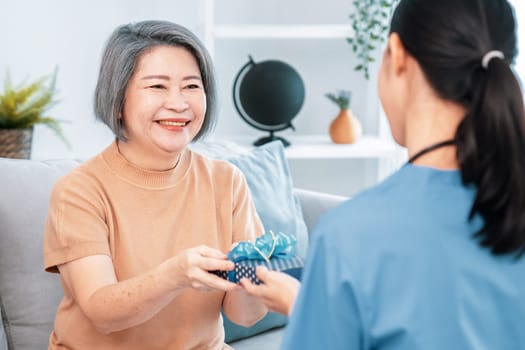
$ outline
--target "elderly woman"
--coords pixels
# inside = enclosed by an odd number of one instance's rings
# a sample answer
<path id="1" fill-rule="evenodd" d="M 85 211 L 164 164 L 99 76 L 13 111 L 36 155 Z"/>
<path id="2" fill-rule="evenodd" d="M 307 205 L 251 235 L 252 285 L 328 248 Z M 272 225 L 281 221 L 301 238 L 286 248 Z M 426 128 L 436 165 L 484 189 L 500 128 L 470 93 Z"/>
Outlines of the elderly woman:
<path id="1" fill-rule="evenodd" d="M 267 313 L 265 306 L 236 285 L 208 272 L 214 270 L 230 270 L 234 267 L 225 254 L 234 242 L 253 239 L 264 231 L 255 209 L 244 178 L 240 171 L 223 161 L 210 160 L 189 150 L 187 144 L 204 136 L 214 124 L 215 85 L 210 58 L 200 41 L 185 28 L 169 22 L 146 21 L 117 28 L 109 39 L 103 55 L 95 97 L 95 113 L 115 134 L 116 140 L 103 151 L 59 180 L 52 191 L 44 245 L 46 271 L 60 273 L 64 294 L 56 315 L 55 326 L 49 341 L 49 349 L 149 349 L 226 349 L 220 309 L 234 322 L 248 327 Z"/>

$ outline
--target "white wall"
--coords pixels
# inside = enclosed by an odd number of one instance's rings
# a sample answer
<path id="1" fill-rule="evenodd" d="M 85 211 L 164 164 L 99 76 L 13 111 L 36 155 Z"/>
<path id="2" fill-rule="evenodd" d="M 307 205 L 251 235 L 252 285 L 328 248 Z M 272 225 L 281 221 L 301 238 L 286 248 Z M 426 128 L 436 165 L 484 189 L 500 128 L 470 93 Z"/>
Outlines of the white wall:
<path id="1" fill-rule="evenodd" d="M 15 83 L 27 78 L 32 79 L 51 73 L 58 66 L 58 97 L 60 101 L 48 114 L 68 122 L 63 125 L 66 136 L 73 146 L 69 151 L 50 130 L 43 126 L 35 128 L 32 158 L 87 157 L 98 152 L 113 139 L 107 127 L 93 120 L 92 99 L 102 48 L 111 31 L 119 24 L 146 19 L 167 19 L 184 25 L 199 34 L 199 12 L 198 1 L 167 0 L 140 1 L 136 0 L 95 0 L 89 1 L 47 0 L 2 1 L 0 16 L 0 30 L 3 34 L 0 62 L 0 80 L 8 68 Z M 280 59 L 287 61 L 299 70 L 306 84 L 306 98 L 304 106 L 294 123 L 300 134 L 315 134 L 326 133 L 330 122 L 337 112 L 336 107 L 323 96 L 325 92 L 347 87 L 354 92 L 353 104 L 354 112 L 365 123 L 365 131 L 376 132 L 377 100 L 375 96 L 375 78 L 369 85 L 352 68 L 355 63 L 348 44 L 343 39 L 320 41 L 301 40 L 295 41 L 239 41 L 222 39 L 217 42 L 215 48 L 218 75 L 221 113 L 216 135 L 226 137 L 238 134 L 260 135 L 261 133 L 246 125 L 235 112 L 231 99 L 231 87 L 235 73 L 245 62 L 249 53 L 257 60 Z M 331 0 L 320 5 L 316 3 L 307 4 L 299 0 L 257 2 L 237 0 L 216 1 L 216 22 L 247 23 L 296 23 L 347 23 L 350 6 L 346 0 Z"/>
<path id="2" fill-rule="evenodd" d="M 119 24 L 146 19 L 165 19 L 180 23 L 199 34 L 199 8 L 197 0 L 152 0 L 148 1 L 130 0 L 20 0 L 14 1 L 0 0 L 0 31 L 3 35 L 0 53 L 0 84 L 8 68 L 15 82 L 27 77 L 33 79 L 50 73 L 58 66 L 58 86 L 60 103 L 49 112 L 51 116 L 67 121 L 63 126 L 66 136 L 73 146 L 69 151 L 52 132 L 40 125 L 35 129 L 32 157 L 37 159 L 70 157 L 87 158 L 97 153 L 113 140 L 113 136 L 105 126 L 95 121 L 92 109 L 92 100 L 102 48 L 111 31 Z M 215 60 L 218 76 L 221 113 L 216 135 L 225 138 L 240 134 L 258 137 L 262 133 L 246 125 L 234 110 L 231 98 L 231 91 L 234 75 L 246 61 L 248 54 L 252 54 L 255 60 L 281 59 L 291 64 L 301 73 L 306 85 L 306 99 L 303 108 L 294 121 L 298 134 L 326 134 L 330 122 L 337 112 L 336 107 L 323 96 L 325 92 L 347 87 L 353 91 L 352 107 L 355 114 L 362 122 L 366 133 L 373 134 L 379 130 L 377 117 L 379 108 L 376 92 L 376 68 L 371 70 L 372 76 L 370 82 L 364 81 L 362 75 L 353 71 L 355 60 L 345 39 L 316 40 L 240 40 L 218 39 L 215 46 Z M 218 24 L 239 23 L 310 24 L 347 23 L 351 4 L 346 0 L 331 0 L 320 2 L 307 2 L 300 0 L 268 0 L 264 1 L 228 0 L 216 0 L 216 20 Z M 358 161 L 326 164 L 297 161 L 291 164 L 296 185 L 347 195 L 371 184 L 370 175 L 376 173 L 377 163 Z M 521 51 L 516 68 L 524 81 L 525 75 L 525 3 L 521 0 L 511 0 L 516 7 Z M 293 133 L 287 130 L 284 135 Z"/>
<path id="3" fill-rule="evenodd" d="M 524 0 L 510 0 L 510 2 L 515 8 L 515 14 L 517 19 L 518 41 L 519 53 L 518 57 L 516 61 L 516 71 L 519 76 L 522 83 L 522 89 L 525 96 L 525 4 Z"/>
<path id="4" fill-rule="evenodd" d="M 0 77 L 2 81 L 8 68 L 14 82 L 27 78 L 31 80 L 51 73 L 57 65 L 59 69 L 57 84 L 59 103 L 49 111 L 49 115 L 68 122 L 62 125 L 66 136 L 73 146 L 70 150 L 46 126 L 37 126 L 34 133 L 32 159 L 44 159 L 72 157 L 85 159 L 99 152 L 114 139 L 108 128 L 95 120 L 92 108 L 92 101 L 102 49 L 110 33 L 118 24 L 147 19 L 165 19 L 180 23 L 200 35 L 199 1 L 167 0 L 140 1 L 136 0 L 84 0 L 80 1 L 58 0 L 23 0 L 11 1 L 1 0 L 0 31 L 3 35 L 0 63 Z M 239 41 L 223 39 L 217 41 L 215 47 L 216 68 L 218 73 L 220 114 L 216 135 L 220 138 L 229 138 L 233 135 L 262 135 L 258 131 L 246 125 L 234 110 L 231 98 L 231 87 L 235 73 L 245 62 L 249 53 L 257 60 L 282 59 L 291 64 L 301 73 L 306 85 L 306 102 L 294 123 L 299 134 L 326 134 L 329 124 L 337 112 L 337 108 L 323 96 L 325 92 L 341 88 L 351 89 L 354 93 L 353 104 L 354 112 L 363 122 L 366 131 L 374 132 L 377 127 L 377 99 L 375 95 L 375 78 L 366 84 L 361 74 L 353 72 L 354 61 L 348 44 L 342 38 L 315 42 L 307 39 L 295 41 Z M 215 10 L 217 23 L 268 23 L 281 24 L 348 23 L 348 12 L 351 7 L 347 0 L 332 0 L 321 3 L 296 0 L 269 0 L 262 2 L 235 0 L 217 0 Z M 333 192 L 329 185 L 335 183 L 330 176 L 309 177 L 311 165 L 308 161 L 292 165 L 295 181 L 304 187 Z M 366 182 L 368 172 L 359 161 L 355 166 L 350 163 L 341 168 L 333 164 L 332 173 L 343 177 L 348 189 L 339 194 L 349 194 Z M 347 179 L 352 172 L 354 179 Z"/>
<path id="5" fill-rule="evenodd" d="M 6 1 L 2 0 L 0 15 L 0 30 L 2 34 L 2 45 L 0 57 L 0 78 L 2 82 L 8 68 L 13 82 L 19 82 L 28 77 L 30 80 L 52 73 L 56 65 L 59 69 L 57 82 L 59 103 L 49 111 L 49 115 L 69 122 L 63 125 L 66 136 L 73 146 L 69 151 L 51 130 L 39 125 L 35 130 L 32 157 L 37 158 L 88 157 L 103 149 L 113 138 L 109 129 L 102 124 L 95 121 L 92 109 L 92 101 L 102 49 L 105 41 L 116 26 L 127 22 L 149 19 L 164 19 L 174 21 L 187 26 L 192 30 L 196 30 L 198 15 L 196 6 L 192 1 L 172 0 L 152 0 L 148 1 L 130 0 L 84 0 L 80 1 L 58 0 L 28 0 Z"/>

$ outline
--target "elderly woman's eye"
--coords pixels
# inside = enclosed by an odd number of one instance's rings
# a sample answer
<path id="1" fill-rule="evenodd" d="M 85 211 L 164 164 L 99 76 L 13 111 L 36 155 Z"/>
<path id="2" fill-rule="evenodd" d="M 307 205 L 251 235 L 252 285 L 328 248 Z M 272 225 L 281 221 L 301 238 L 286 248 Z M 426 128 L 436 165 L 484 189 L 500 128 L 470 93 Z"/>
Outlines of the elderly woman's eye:
<path id="1" fill-rule="evenodd" d="M 186 88 L 193 89 L 198 89 L 202 87 L 198 84 L 190 84 L 186 86 Z"/>

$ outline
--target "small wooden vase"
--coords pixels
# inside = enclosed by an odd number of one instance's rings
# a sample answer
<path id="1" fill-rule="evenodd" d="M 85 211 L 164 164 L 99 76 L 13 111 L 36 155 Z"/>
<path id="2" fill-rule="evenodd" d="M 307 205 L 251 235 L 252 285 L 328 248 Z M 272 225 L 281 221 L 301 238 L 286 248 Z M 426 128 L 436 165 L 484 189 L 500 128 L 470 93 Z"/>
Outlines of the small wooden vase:
<path id="1" fill-rule="evenodd" d="M 362 128 L 359 120 L 355 117 L 350 109 L 341 109 L 339 113 L 336 117 L 332 122 L 330 126 L 329 133 L 331 138 L 334 143 L 339 144 L 351 144 L 357 141 L 361 137 L 362 133 Z"/>

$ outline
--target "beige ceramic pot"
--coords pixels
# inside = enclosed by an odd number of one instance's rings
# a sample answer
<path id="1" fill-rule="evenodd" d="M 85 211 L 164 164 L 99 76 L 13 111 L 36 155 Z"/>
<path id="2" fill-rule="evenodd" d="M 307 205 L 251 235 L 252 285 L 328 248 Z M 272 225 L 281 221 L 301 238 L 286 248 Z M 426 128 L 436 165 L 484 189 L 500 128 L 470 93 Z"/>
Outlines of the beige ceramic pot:
<path id="1" fill-rule="evenodd" d="M 330 136 L 333 142 L 337 144 L 351 144 L 357 141 L 362 135 L 362 128 L 359 120 L 355 117 L 350 109 L 341 109 L 339 113 L 336 117 L 332 122 L 329 130 Z"/>

